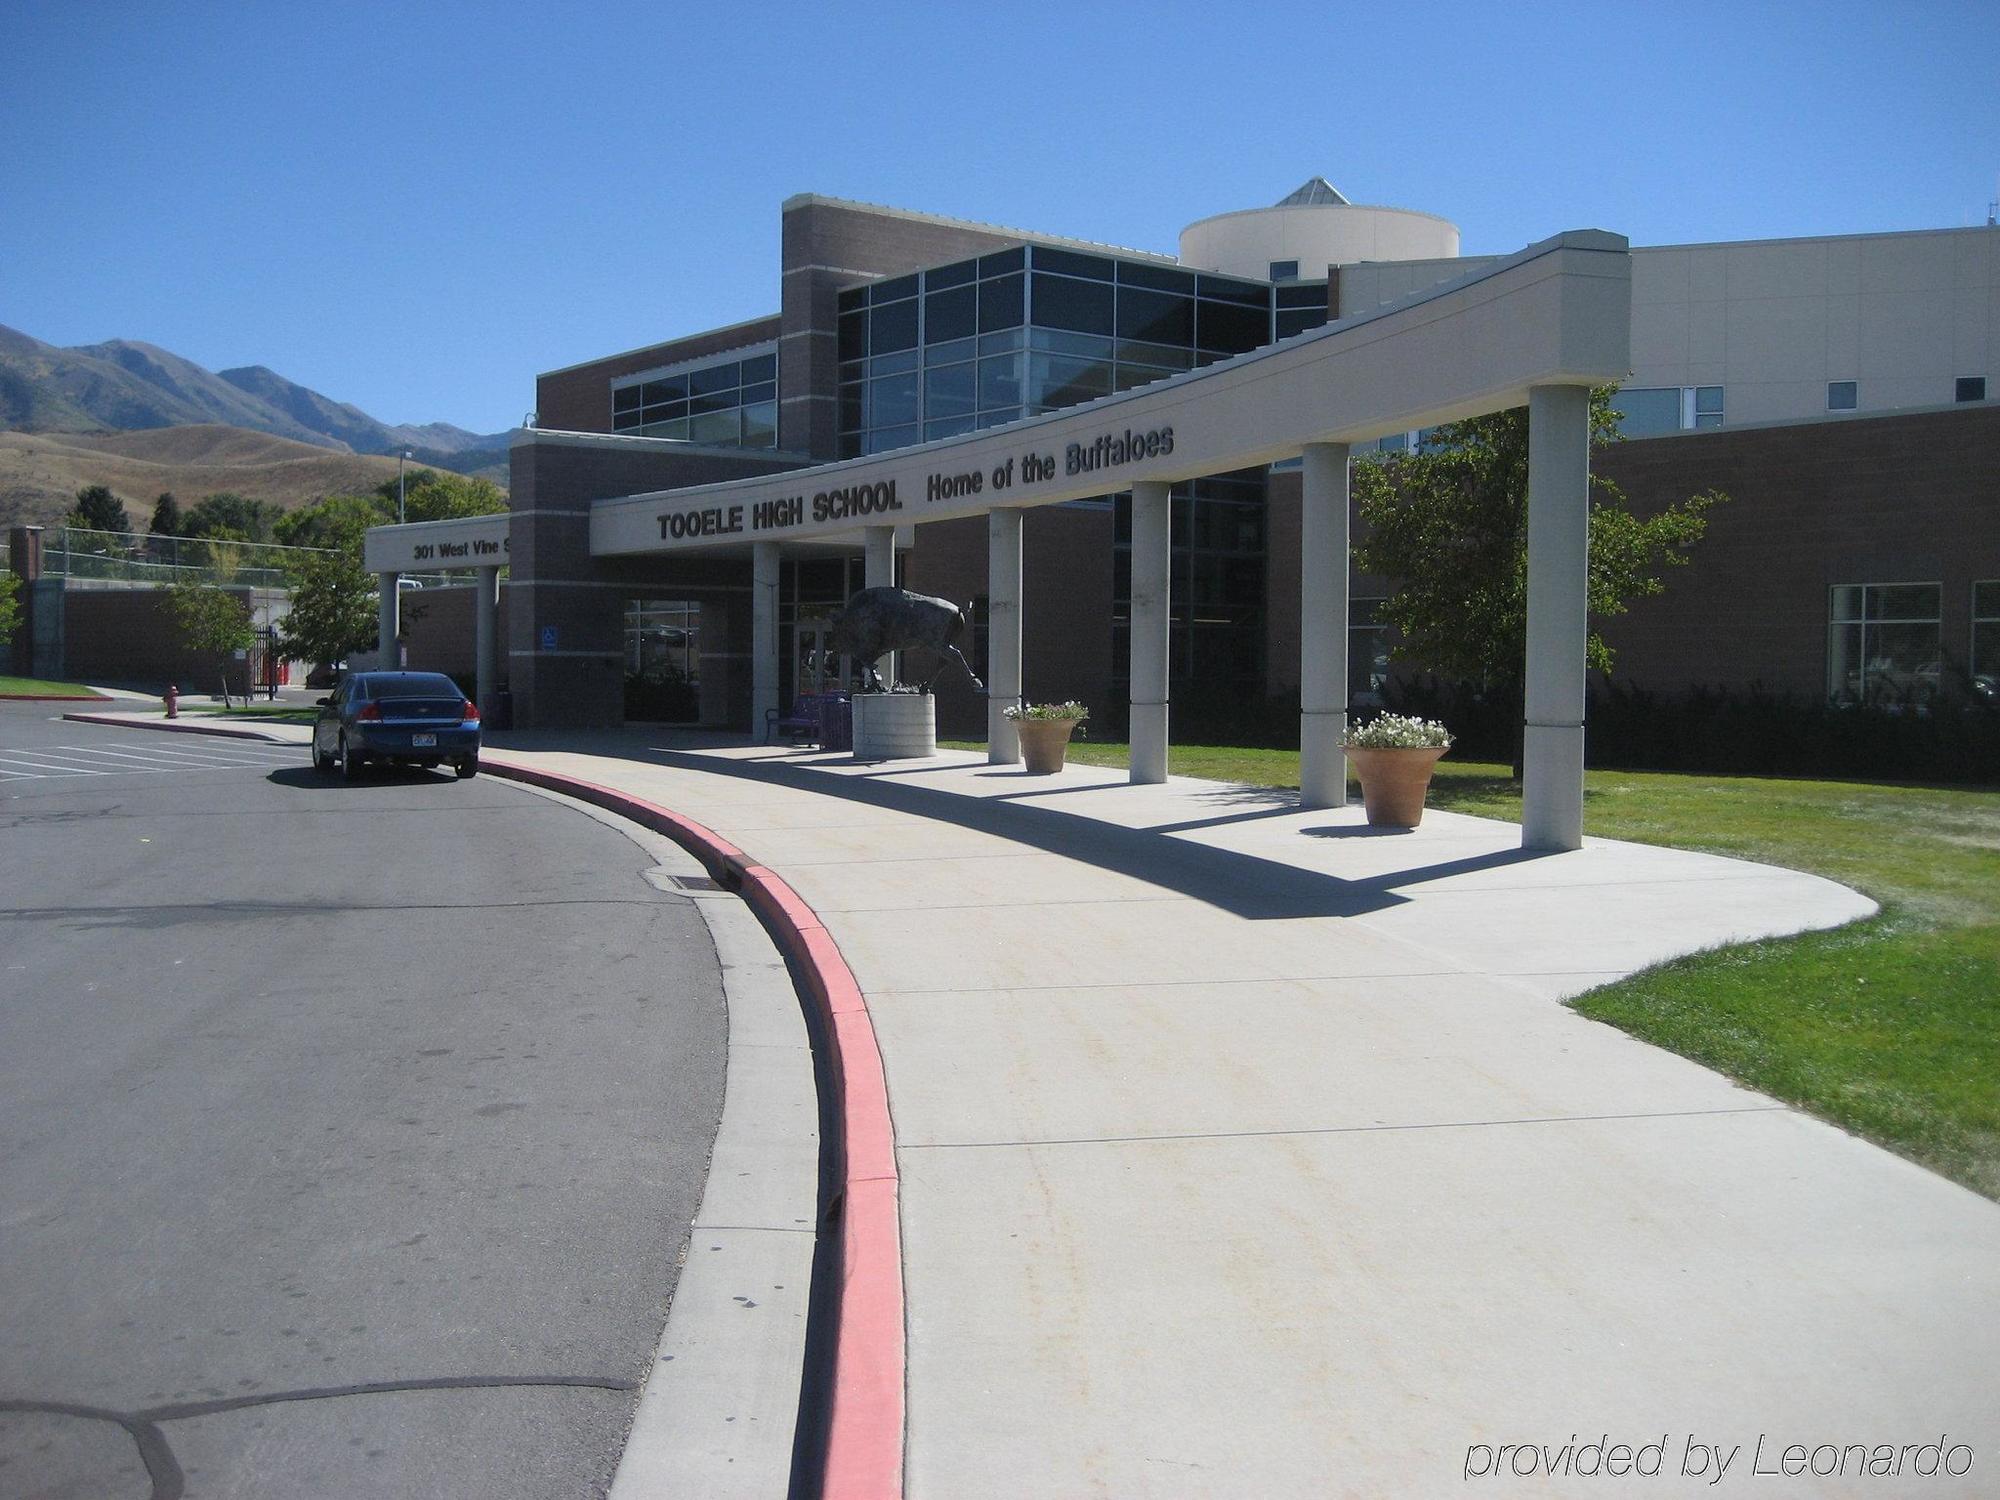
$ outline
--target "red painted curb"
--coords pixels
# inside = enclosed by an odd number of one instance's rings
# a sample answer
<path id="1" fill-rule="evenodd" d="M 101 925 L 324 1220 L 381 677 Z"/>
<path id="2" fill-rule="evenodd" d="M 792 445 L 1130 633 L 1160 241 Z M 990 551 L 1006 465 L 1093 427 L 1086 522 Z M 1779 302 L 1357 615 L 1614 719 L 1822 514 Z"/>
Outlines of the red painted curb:
<path id="1" fill-rule="evenodd" d="M 79 703 L 108 703 L 116 700 L 96 695 L 0 693 L 0 701 L 56 702 Z"/>
<path id="2" fill-rule="evenodd" d="M 834 1366 L 821 1489 L 822 1500 L 896 1500 L 903 1492 L 906 1357 L 900 1243 L 899 1189 L 884 1069 L 865 999 L 835 942 L 813 910 L 778 876 L 704 826 L 666 808 L 610 787 L 489 757 L 482 764 L 491 773 L 563 793 L 627 817 L 673 840 L 701 860 L 713 877 L 738 890 L 761 916 L 803 974 L 829 1048 L 841 1150 L 840 1199 L 841 1271 L 837 1302 Z"/>
<path id="3" fill-rule="evenodd" d="M 213 726 L 177 720 L 144 721 L 114 718 L 99 714 L 69 713 L 62 716 L 65 720 L 122 728 L 163 731 L 257 740 L 266 744 L 290 745 L 298 742 L 273 737 L 254 729 Z M 301 742 L 298 748 L 306 748 Z"/>

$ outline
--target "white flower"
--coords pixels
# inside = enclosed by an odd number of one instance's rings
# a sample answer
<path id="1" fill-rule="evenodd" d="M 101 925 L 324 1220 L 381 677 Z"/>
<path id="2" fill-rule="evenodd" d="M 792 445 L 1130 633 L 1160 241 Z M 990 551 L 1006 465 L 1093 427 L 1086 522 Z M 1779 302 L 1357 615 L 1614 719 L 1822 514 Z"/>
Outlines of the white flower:
<path id="1" fill-rule="evenodd" d="M 1447 749 L 1453 742 L 1453 737 L 1441 722 L 1383 712 L 1375 720 L 1350 728 L 1345 744 L 1354 748 Z"/>

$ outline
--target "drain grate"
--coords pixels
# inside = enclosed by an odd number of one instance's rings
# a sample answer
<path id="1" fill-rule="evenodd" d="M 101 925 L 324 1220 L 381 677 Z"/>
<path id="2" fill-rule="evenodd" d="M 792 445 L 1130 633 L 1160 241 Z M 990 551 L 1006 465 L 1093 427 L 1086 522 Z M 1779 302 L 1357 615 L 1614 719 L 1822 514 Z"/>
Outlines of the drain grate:
<path id="1" fill-rule="evenodd" d="M 724 888 L 719 882 L 708 876 L 692 876 L 676 875 L 671 878 L 675 884 L 685 890 L 703 892 L 721 892 Z"/>

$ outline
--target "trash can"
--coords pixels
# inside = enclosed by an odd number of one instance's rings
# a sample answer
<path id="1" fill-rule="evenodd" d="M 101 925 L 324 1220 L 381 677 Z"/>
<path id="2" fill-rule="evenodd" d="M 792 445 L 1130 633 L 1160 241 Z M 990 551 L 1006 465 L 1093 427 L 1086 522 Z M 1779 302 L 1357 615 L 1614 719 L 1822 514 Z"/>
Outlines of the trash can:
<path id="1" fill-rule="evenodd" d="M 504 731 L 512 728 L 513 706 L 511 690 L 506 688 L 495 690 L 491 700 L 491 712 L 485 719 L 483 727 L 489 730 Z"/>
<path id="2" fill-rule="evenodd" d="M 848 695 L 844 693 L 827 694 L 821 706 L 822 731 L 821 736 L 821 748 L 830 751 L 852 751 L 852 706 Z"/>

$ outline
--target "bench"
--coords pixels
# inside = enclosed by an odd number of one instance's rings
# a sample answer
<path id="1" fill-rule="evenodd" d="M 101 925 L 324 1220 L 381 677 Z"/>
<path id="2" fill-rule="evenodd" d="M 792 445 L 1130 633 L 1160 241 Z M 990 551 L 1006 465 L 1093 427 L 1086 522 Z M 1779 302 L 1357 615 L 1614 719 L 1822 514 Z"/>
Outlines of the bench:
<path id="1" fill-rule="evenodd" d="M 847 694 L 829 692 L 801 694 L 796 697 L 788 714 L 782 714 L 776 709 L 766 711 L 766 744 L 772 743 L 779 734 L 792 743 L 829 747 L 832 739 L 837 738 L 835 723 L 847 701 Z"/>

